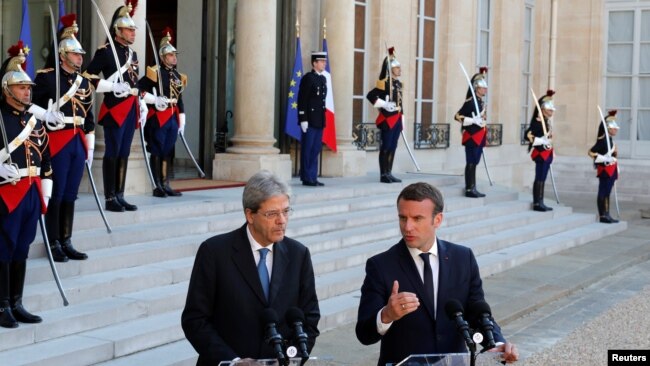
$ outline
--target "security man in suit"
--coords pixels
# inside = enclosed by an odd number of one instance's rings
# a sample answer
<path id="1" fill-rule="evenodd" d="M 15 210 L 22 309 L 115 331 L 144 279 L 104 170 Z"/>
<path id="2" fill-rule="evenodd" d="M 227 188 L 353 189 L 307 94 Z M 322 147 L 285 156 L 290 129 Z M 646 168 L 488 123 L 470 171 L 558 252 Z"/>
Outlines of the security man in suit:
<path id="1" fill-rule="evenodd" d="M 327 56 L 326 52 L 312 52 L 311 58 L 312 70 L 301 78 L 299 89 L 298 102 L 298 119 L 302 132 L 301 138 L 300 177 L 303 185 L 308 186 L 323 186 L 324 184 L 317 180 L 318 170 L 318 158 L 322 148 L 322 137 L 326 121 L 325 115 L 326 105 L 327 86 L 326 77 L 322 74 L 325 70 L 327 60 Z"/>
<path id="2" fill-rule="evenodd" d="M 21 67 L 25 60 L 26 51 L 21 41 L 9 49 L 10 58 L 4 62 L 0 71 L 2 78 L 2 98 L 0 102 L 0 112 L 2 116 L 0 147 L 0 326 L 7 328 L 17 328 L 19 323 L 38 323 L 42 321 L 41 317 L 29 313 L 24 307 L 22 303 L 28 253 L 30 244 L 34 241 L 39 217 L 47 210 L 47 200 L 51 197 L 53 172 L 50 161 L 48 136 L 42 123 L 28 110 L 31 106 L 31 90 L 34 83 Z M 59 116 L 48 122 L 63 128 Z M 52 118 L 56 113 L 51 110 L 45 112 Z"/>
<path id="3" fill-rule="evenodd" d="M 152 192 L 155 197 L 179 196 L 183 194 L 172 189 L 169 185 L 169 170 L 172 163 L 174 148 L 178 135 L 184 133 L 185 119 L 184 107 L 181 95 L 187 84 L 187 76 L 178 72 L 176 67 L 177 63 L 177 50 L 172 44 L 171 28 L 166 28 L 163 32 L 163 37 L 158 51 L 161 64 L 159 73 L 157 65 L 147 67 L 146 74 L 139 82 L 139 86 L 144 96 L 143 100 L 147 103 L 152 105 L 149 110 L 145 127 L 145 137 L 148 151 L 151 153 L 149 162 L 156 187 Z M 161 82 L 157 81 L 160 74 Z"/>
<path id="4" fill-rule="evenodd" d="M 600 223 L 617 223 L 618 221 L 610 216 L 609 210 L 610 206 L 610 195 L 613 187 L 618 177 L 617 154 L 617 148 L 612 138 L 617 134 L 619 127 L 616 121 L 617 110 L 610 110 L 605 120 L 607 127 L 607 133 L 606 135 L 602 121 L 599 125 L 597 140 L 588 153 L 594 160 L 594 164 L 597 170 L 597 176 L 599 179 L 599 185 L 597 197 L 597 205 Z"/>
<path id="5" fill-rule="evenodd" d="M 476 107 L 471 90 L 468 88 L 463 106 L 455 115 L 454 119 L 462 124 L 462 143 L 465 147 L 466 162 L 465 171 L 465 196 L 474 198 L 485 197 L 485 195 L 476 189 L 476 167 L 479 163 L 486 143 L 487 131 L 485 126 L 486 106 L 483 99 L 487 91 L 488 86 L 486 81 L 487 73 L 487 67 L 481 67 L 478 72 L 472 76 L 471 81 L 476 97 L 476 103 L 480 112 L 477 114 Z"/>
<path id="6" fill-rule="evenodd" d="M 379 154 L 380 182 L 385 183 L 401 182 L 402 181 L 392 175 L 392 169 L 395 153 L 398 143 L 400 134 L 403 128 L 403 112 L 402 95 L 403 85 L 399 78 L 401 75 L 401 65 L 397 59 L 394 50 L 394 46 L 388 49 L 389 54 L 384 60 L 378 81 L 375 88 L 367 94 L 367 98 L 379 112 L 376 123 L 381 132 L 381 144 Z"/>
<path id="7" fill-rule="evenodd" d="M 86 71 L 86 76 L 92 80 L 98 93 L 104 93 L 104 98 L 97 118 L 98 124 L 104 126 L 105 150 L 103 160 L 103 179 L 106 210 L 116 212 L 133 211 L 137 210 L 137 206 L 127 202 L 124 197 L 125 186 L 127 169 L 131 146 L 135 131 L 139 124 L 143 124 L 147 114 L 146 104 L 138 96 L 139 92 L 137 88 L 138 76 L 138 61 L 136 52 L 130 47 L 134 42 L 137 28 L 131 16 L 135 10 L 130 3 L 117 9 L 112 17 L 110 32 L 116 48 L 114 51 L 108 42 L 97 50 Z M 117 54 L 120 66 L 118 70 L 113 52 Z M 105 79 L 98 77 L 101 72 Z M 123 83 L 118 76 L 122 75 Z"/>
<path id="8" fill-rule="evenodd" d="M 47 125 L 53 169 L 57 172 L 46 218 L 47 233 L 51 248 L 53 259 L 58 262 L 65 262 L 69 259 L 84 260 L 88 258 L 87 254 L 77 251 L 73 246 L 71 240 L 73 227 L 75 203 L 83 174 L 86 160 L 92 162 L 95 138 L 94 131 L 94 118 L 91 110 L 94 99 L 94 88 L 88 79 L 79 74 L 85 52 L 75 36 L 78 31 L 75 13 L 61 17 L 63 27 L 59 35 L 58 59 L 53 62 L 59 62 L 60 66 L 59 84 L 60 90 L 60 99 L 57 105 L 64 116 L 65 128 L 51 130 Z M 54 68 L 47 68 L 38 71 L 35 79 L 34 102 L 43 108 L 57 103 L 52 101 L 56 98 L 56 73 Z"/>
<path id="9" fill-rule="evenodd" d="M 538 103 L 542 112 L 543 116 L 544 125 L 537 109 L 535 109 L 531 118 L 530 124 L 526 132 L 526 137 L 529 141 L 529 145 L 528 149 L 532 159 L 535 163 L 535 177 L 533 185 L 533 210 L 541 212 L 551 211 L 553 207 L 545 206 L 544 199 L 545 181 L 553 161 L 554 153 L 552 145 L 552 125 L 550 121 L 553 116 L 555 109 L 553 101 L 553 96 L 556 92 L 549 89 L 546 94 L 539 99 Z"/>

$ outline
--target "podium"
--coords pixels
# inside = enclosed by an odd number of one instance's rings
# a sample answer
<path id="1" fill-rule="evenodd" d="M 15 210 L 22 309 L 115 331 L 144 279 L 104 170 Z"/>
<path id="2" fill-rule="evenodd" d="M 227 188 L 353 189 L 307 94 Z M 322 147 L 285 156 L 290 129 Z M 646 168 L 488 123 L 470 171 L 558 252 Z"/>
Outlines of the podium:
<path id="1" fill-rule="evenodd" d="M 411 355 L 393 366 L 467 366 L 471 365 L 470 353 L 450 353 L 446 354 L 431 354 Z M 487 366 L 504 365 L 502 352 L 486 352 L 484 353 L 480 353 L 476 358 L 474 365 L 479 366 Z M 394 364 L 386 364 L 390 366 Z"/>
<path id="2" fill-rule="evenodd" d="M 236 362 L 228 361 L 223 361 L 218 364 L 220 366 L 232 365 L 233 366 L 278 366 L 278 362 L 277 359 L 260 359 L 256 360 L 246 359 L 245 360 L 235 361 Z M 331 361 L 317 359 L 316 357 L 310 357 L 305 364 L 307 366 L 328 366 L 339 365 L 341 364 L 336 362 L 329 360 Z M 302 358 L 289 358 L 289 366 L 300 366 L 302 362 Z"/>

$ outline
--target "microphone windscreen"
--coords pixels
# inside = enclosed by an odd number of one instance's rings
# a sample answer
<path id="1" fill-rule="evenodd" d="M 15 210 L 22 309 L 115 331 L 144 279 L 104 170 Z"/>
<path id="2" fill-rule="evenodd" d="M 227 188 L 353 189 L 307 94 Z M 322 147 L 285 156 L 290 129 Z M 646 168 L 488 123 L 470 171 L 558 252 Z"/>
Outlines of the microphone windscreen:
<path id="1" fill-rule="evenodd" d="M 481 300 L 471 304 L 470 307 L 470 311 L 472 315 L 472 317 L 476 317 L 476 318 L 486 313 L 491 315 L 491 310 L 489 304 L 486 302 Z"/>
<path id="2" fill-rule="evenodd" d="M 456 314 L 461 313 L 463 313 L 463 307 L 461 303 L 456 299 L 450 299 L 445 305 L 445 311 L 448 317 L 452 320 L 456 318 Z"/>
<path id="3" fill-rule="evenodd" d="M 290 307 L 287 311 L 285 317 L 287 321 L 287 323 L 291 324 L 296 322 L 300 322 L 304 323 L 304 313 L 300 308 L 296 307 Z"/>
<path id="4" fill-rule="evenodd" d="M 270 323 L 275 323 L 276 325 L 279 321 L 277 313 L 274 309 L 270 308 L 266 308 L 262 313 L 262 319 L 263 325 L 266 325 Z"/>

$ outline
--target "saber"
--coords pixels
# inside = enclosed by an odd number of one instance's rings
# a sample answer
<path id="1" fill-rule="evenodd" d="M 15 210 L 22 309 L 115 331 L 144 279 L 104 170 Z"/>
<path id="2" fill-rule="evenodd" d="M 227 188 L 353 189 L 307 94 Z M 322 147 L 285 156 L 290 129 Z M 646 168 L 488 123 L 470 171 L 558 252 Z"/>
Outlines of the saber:
<path id="1" fill-rule="evenodd" d="M 139 129 L 140 133 L 139 134 L 142 147 L 143 155 L 145 163 L 146 170 L 150 179 L 150 181 L 152 185 L 152 189 L 156 189 L 157 187 L 155 183 L 150 165 L 149 160 L 149 158 L 146 151 L 146 144 L 144 134 L 144 126 L 141 125 Z"/>
<path id="2" fill-rule="evenodd" d="M 613 153 L 610 141 L 610 137 L 605 119 L 601 108 L 598 104 L 597 106 L 605 132 L 605 137 L 608 151 L 607 154 L 610 157 Z M 613 185 L 615 204 L 618 218 L 620 221 L 620 211 L 617 192 L 616 185 L 616 180 Z M 616 167 L 618 174 L 618 163 Z"/>
<path id="3" fill-rule="evenodd" d="M 404 141 L 404 143 L 411 159 L 413 162 L 415 166 L 417 171 L 419 172 L 421 171 L 420 167 L 415 158 L 408 143 L 404 130 L 402 130 L 401 133 L 401 135 Z"/>
<path id="4" fill-rule="evenodd" d="M 45 220 L 44 215 L 39 215 L 39 222 L 41 231 L 46 249 L 46 252 L 55 281 L 63 301 L 64 306 L 68 306 L 69 303 L 59 277 L 58 272 L 55 265 L 50 246 L 45 227 Z"/>
<path id="5" fill-rule="evenodd" d="M 124 79 L 122 73 L 120 72 L 121 66 L 111 34 L 98 6 L 94 0 L 91 1 L 95 8 L 96 12 L 101 24 L 103 29 L 107 35 L 107 39 L 111 47 L 112 53 L 113 54 L 118 77 L 120 82 L 124 84 Z"/>
<path id="6" fill-rule="evenodd" d="M 544 137 L 548 137 L 548 132 L 546 128 L 546 124 L 542 110 L 538 100 L 532 88 L 530 88 L 531 93 L 533 97 L 538 114 L 540 118 L 543 130 Z M 556 198 L 556 202 L 559 204 L 560 202 L 557 190 L 553 172 L 552 168 L 552 164 L 549 165 L 549 169 L 551 177 L 551 181 L 554 193 Z M 544 145 L 544 148 L 548 150 L 552 147 L 548 145 Z"/>
<path id="7" fill-rule="evenodd" d="M 162 76 L 160 67 L 160 63 L 158 55 L 158 50 L 156 49 L 152 31 L 148 22 L 149 21 L 145 21 L 148 32 L 150 42 L 152 49 L 156 66 L 158 76 L 158 80 L 159 92 L 160 90 L 162 96 L 164 92 L 162 81 Z"/>
<path id="8" fill-rule="evenodd" d="M 179 134 L 179 135 L 182 142 L 191 159 L 199 173 L 200 177 L 200 178 L 204 178 L 205 174 L 195 159 L 189 147 L 183 134 Z"/>
<path id="9" fill-rule="evenodd" d="M 478 104 L 476 95 L 472 84 L 468 74 L 462 63 L 463 62 L 459 62 L 460 67 L 469 86 L 471 92 L 472 98 L 475 108 L 476 116 L 480 116 L 481 114 Z M 489 168 L 486 160 L 485 149 L 483 149 L 482 152 L 484 165 L 486 170 L 486 173 L 491 187 L 493 184 L 490 175 Z M 485 128 L 487 127 L 482 127 Z"/>
<path id="10" fill-rule="evenodd" d="M 85 165 L 88 175 L 90 183 L 94 196 L 96 202 L 101 216 L 105 224 L 108 233 L 110 234 L 112 231 L 110 224 L 108 222 L 101 204 L 97 190 L 91 170 L 90 164 L 86 160 Z"/>
<path id="11" fill-rule="evenodd" d="M 51 28 L 53 40 L 55 60 L 54 64 L 55 72 L 55 78 L 56 90 L 55 88 L 56 112 L 60 111 L 60 67 L 58 58 L 58 54 L 57 35 L 56 28 L 54 22 L 54 16 L 53 11 L 51 5 L 48 5 L 50 16 L 51 24 Z M 73 131 L 77 130 L 73 127 Z"/>

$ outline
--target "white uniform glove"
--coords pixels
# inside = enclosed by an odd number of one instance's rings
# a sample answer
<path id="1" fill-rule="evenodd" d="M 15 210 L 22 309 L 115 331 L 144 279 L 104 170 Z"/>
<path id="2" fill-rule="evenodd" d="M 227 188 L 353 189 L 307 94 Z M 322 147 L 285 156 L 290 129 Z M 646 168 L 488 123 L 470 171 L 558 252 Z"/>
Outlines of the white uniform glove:
<path id="1" fill-rule="evenodd" d="M 139 99 L 140 115 L 139 121 L 140 123 L 140 127 L 142 130 L 145 126 L 147 119 L 148 112 L 148 108 L 145 103 L 143 99 Z"/>
<path id="2" fill-rule="evenodd" d="M 474 124 L 474 119 L 469 117 L 464 117 L 462 125 L 465 126 L 469 126 L 473 124 Z"/>
<path id="3" fill-rule="evenodd" d="M 49 179 L 41 179 L 41 193 L 42 193 L 46 208 L 47 208 L 50 199 L 52 194 L 53 180 L 48 178 Z"/>
<path id="4" fill-rule="evenodd" d="M 101 93 L 112 92 L 118 98 L 123 98 L 131 94 L 131 87 L 128 83 L 124 82 L 112 82 L 102 79 L 101 79 L 97 86 L 96 91 Z"/>
<path id="5" fill-rule="evenodd" d="M 178 133 L 184 135 L 184 131 L 186 123 L 186 117 L 185 113 L 180 113 L 179 116 L 179 126 Z"/>
<path id="6" fill-rule="evenodd" d="M 533 141 L 533 146 L 538 146 L 551 145 L 551 141 L 546 137 L 535 137 Z"/>
<path id="7" fill-rule="evenodd" d="M 94 154 L 95 140 L 95 135 L 94 133 L 90 133 L 85 135 L 87 150 L 87 160 L 89 167 L 92 167 L 93 158 Z"/>
<path id="8" fill-rule="evenodd" d="M 146 92 L 144 95 L 143 99 L 145 103 L 150 104 L 154 104 L 157 110 L 162 111 L 166 110 L 168 107 L 169 100 L 167 97 L 163 96 L 159 96 L 155 95 L 155 88 L 154 90 L 154 94 L 153 94 Z"/>
<path id="9" fill-rule="evenodd" d="M 382 98 L 378 98 L 374 104 L 375 109 L 376 108 L 382 108 L 387 111 L 389 112 L 393 112 L 397 110 L 397 108 L 396 103 L 388 100 L 388 95 L 385 100 L 380 99 Z"/>
<path id="10" fill-rule="evenodd" d="M 618 160 L 614 157 L 609 155 L 604 155 L 598 154 L 595 160 L 595 163 L 598 163 L 611 164 L 617 161 Z"/>
<path id="11" fill-rule="evenodd" d="M 6 163 L 2 163 L 1 165 L 0 163 L 0 178 L 2 178 L 5 182 L 9 182 L 16 181 L 20 180 L 20 174 L 17 165 L 13 164 Z"/>
<path id="12" fill-rule="evenodd" d="M 308 122 L 304 121 L 302 122 L 300 122 L 300 126 L 303 133 L 306 133 L 308 128 Z"/>
<path id="13" fill-rule="evenodd" d="M 475 116 L 471 119 L 473 119 L 473 124 L 474 124 L 480 127 L 484 127 L 485 126 L 485 122 L 481 116 Z"/>
<path id="14" fill-rule="evenodd" d="M 38 120 L 44 121 L 47 127 L 50 131 L 54 131 L 59 130 L 64 128 L 65 126 L 63 113 L 59 111 L 54 111 L 54 108 L 52 108 L 52 102 L 50 99 L 48 109 L 46 110 L 36 104 L 32 104 L 28 110 L 28 112 L 33 114 Z"/>

